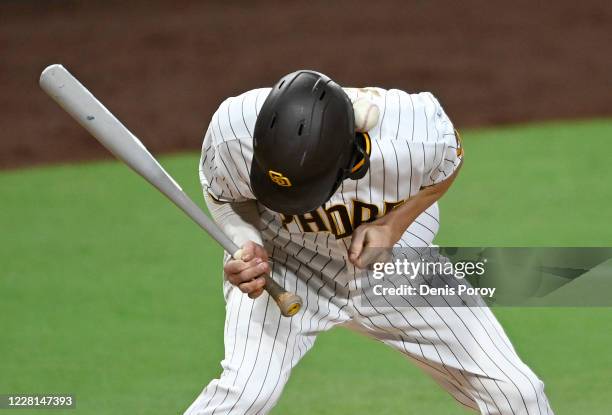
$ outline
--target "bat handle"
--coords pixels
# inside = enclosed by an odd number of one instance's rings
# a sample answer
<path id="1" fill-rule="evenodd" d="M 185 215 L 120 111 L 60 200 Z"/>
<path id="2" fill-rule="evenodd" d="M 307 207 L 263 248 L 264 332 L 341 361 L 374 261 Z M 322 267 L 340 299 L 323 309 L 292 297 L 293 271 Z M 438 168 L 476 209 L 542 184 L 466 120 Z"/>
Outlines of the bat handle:
<path id="1" fill-rule="evenodd" d="M 266 283 L 264 288 L 277 304 L 283 316 L 290 317 L 299 312 L 302 306 L 302 299 L 296 294 L 288 292 L 269 276 L 268 274 L 264 275 Z"/>
<path id="2" fill-rule="evenodd" d="M 302 306 L 302 299 L 296 294 L 288 292 L 275 281 L 268 274 L 264 274 L 265 284 L 264 288 L 277 304 L 283 316 L 290 317 L 298 313 Z M 241 259 L 242 255 L 242 250 L 240 249 L 231 256 L 236 259 Z"/>

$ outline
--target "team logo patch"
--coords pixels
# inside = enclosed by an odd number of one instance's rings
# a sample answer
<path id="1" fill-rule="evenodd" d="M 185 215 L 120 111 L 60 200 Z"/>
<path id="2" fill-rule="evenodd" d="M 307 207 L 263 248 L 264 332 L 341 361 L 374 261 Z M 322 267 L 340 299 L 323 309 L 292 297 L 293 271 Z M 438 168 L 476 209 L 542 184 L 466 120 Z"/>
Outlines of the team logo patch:
<path id="1" fill-rule="evenodd" d="M 273 183 L 274 183 L 279 186 L 286 187 L 291 187 L 292 185 L 290 179 L 286 177 L 281 173 L 270 170 L 269 169 L 268 174 Z"/>

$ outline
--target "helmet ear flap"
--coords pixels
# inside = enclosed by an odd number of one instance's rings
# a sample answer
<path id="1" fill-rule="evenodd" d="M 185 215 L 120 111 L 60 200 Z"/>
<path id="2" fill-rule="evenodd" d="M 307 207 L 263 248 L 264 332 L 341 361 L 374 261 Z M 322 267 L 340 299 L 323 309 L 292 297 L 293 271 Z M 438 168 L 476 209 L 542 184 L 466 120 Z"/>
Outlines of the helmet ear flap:
<path id="1" fill-rule="evenodd" d="M 355 142 L 355 150 L 351 161 L 350 170 L 347 177 L 353 180 L 358 180 L 364 177 L 369 169 L 370 165 L 370 155 L 371 143 L 369 135 L 366 133 L 358 133 Z"/>
<path id="2" fill-rule="evenodd" d="M 370 163 L 369 157 L 367 154 L 363 154 L 363 158 L 357 162 L 362 164 L 357 168 L 351 171 L 351 173 L 347 177 L 353 180 L 358 180 L 364 177 L 369 169 Z M 361 160 L 363 160 L 363 163 L 361 163 Z"/>

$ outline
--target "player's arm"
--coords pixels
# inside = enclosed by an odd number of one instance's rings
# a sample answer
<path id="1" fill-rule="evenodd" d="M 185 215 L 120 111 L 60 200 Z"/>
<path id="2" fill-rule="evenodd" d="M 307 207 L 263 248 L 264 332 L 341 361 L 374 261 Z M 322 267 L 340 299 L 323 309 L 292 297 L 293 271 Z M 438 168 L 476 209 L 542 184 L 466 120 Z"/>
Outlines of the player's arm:
<path id="1" fill-rule="evenodd" d="M 259 296 L 263 291 L 265 280 L 261 276 L 269 271 L 268 256 L 262 245 L 262 238 L 256 225 L 259 221 L 259 215 L 256 203 L 249 191 L 249 184 L 243 179 L 249 175 L 244 169 L 245 164 L 241 163 L 235 164 L 236 155 L 240 154 L 241 148 L 237 139 L 228 143 L 219 139 L 225 135 L 219 130 L 215 136 L 212 128 L 222 128 L 226 125 L 218 121 L 219 113 L 225 112 L 220 108 L 214 115 L 205 135 L 200 162 L 200 179 L 206 203 L 213 218 L 236 245 L 242 248 L 242 260 L 229 259 L 224 265 L 225 276 L 228 281 L 253 298 Z"/>
<path id="2" fill-rule="evenodd" d="M 385 215 L 372 222 L 361 225 L 354 231 L 349 252 L 349 259 L 356 267 L 365 268 L 371 261 L 370 255 L 363 251 L 368 247 L 385 248 L 392 247 L 401 237 L 406 230 L 414 221 L 423 212 L 442 197 L 450 187 L 458 174 L 462 164 L 462 160 L 453 173 L 445 179 L 435 184 L 423 188 L 415 195 L 402 204 Z"/>
<path id="3" fill-rule="evenodd" d="M 255 225 L 258 221 L 258 212 L 255 200 L 249 200 L 241 202 L 223 202 L 216 200 L 209 194 L 205 193 L 206 204 L 213 218 L 236 244 L 241 247 L 243 252 L 241 260 L 231 259 L 224 265 L 224 270 L 227 280 L 252 298 L 258 297 L 263 291 L 265 280 L 262 275 L 269 272 L 268 255 L 262 245 L 262 239 L 259 231 Z"/>

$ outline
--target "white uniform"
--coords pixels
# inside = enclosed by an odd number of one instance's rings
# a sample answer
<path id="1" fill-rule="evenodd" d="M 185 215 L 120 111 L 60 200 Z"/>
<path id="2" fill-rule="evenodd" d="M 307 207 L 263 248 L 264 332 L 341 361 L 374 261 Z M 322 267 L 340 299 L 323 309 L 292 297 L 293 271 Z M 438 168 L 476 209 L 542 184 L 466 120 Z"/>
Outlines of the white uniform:
<path id="1" fill-rule="evenodd" d="M 363 307 L 356 300 L 358 285 L 355 270 L 346 258 L 352 231 L 361 223 L 380 216 L 415 194 L 423 187 L 438 183 L 451 175 L 460 163 L 462 151 L 459 147 L 452 124 L 433 95 L 429 93 L 411 94 L 398 90 L 367 89 L 345 89 L 352 101 L 364 93 L 381 109 L 378 123 L 369 133 L 371 140 L 370 168 L 365 177 L 357 181 L 347 179 L 324 206 L 308 214 L 285 217 L 258 204 L 260 219 L 258 224 L 264 245 L 270 255 L 273 278 L 287 289 L 300 295 L 304 301 L 302 311 L 292 318 L 283 317 L 267 293 L 254 301 L 226 281 L 223 286 L 227 305 L 225 328 L 225 357 L 222 363 L 223 373 L 206 387 L 184 414 L 265 414 L 274 406 L 293 368 L 313 345 L 318 334 L 337 325 L 343 325 L 377 339 L 401 352 L 431 376 L 459 402 L 484 414 L 552 414 L 541 381 L 520 359 L 493 314 L 485 307 L 411 307 L 409 299 L 404 307 Z M 221 201 L 236 202 L 255 198 L 250 188 L 249 177 L 252 155 L 252 136 L 257 115 L 270 89 L 253 90 L 224 101 L 214 115 L 205 136 L 200 167 L 200 176 L 204 191 Z M 399 247 L 430 246 L 439 228 L 438 206 L 434 204 L 416 219 L 398 242 Z"/>

